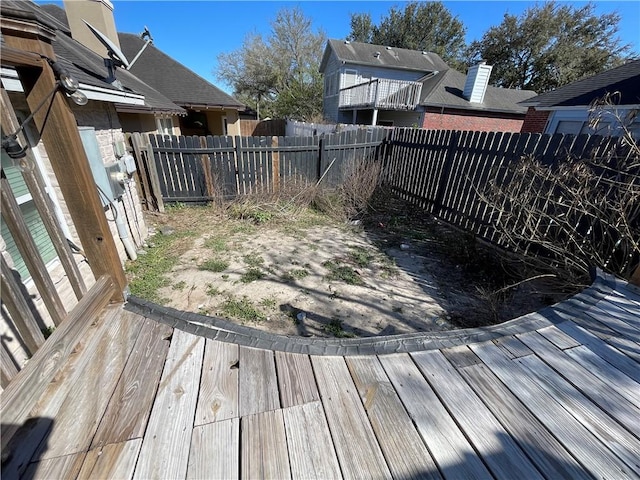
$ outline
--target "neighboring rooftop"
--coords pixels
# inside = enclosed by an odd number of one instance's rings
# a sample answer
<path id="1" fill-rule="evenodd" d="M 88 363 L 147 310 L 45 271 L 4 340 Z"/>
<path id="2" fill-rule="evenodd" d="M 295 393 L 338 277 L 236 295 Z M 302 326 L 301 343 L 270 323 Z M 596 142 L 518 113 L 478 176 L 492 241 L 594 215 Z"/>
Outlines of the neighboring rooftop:
<path id="1" fill-rule="evenodd" d="M 66 24 L 60 20 L 60 15 L 54 17 L 50 12 L 65 12 L 55 5 L 48 5 L 46 9 L 30 1 L 20 0 L 2 0 L 2 9 L 10 8 L 33 14 L 38 21 L 56 29 L 56 36 L 52 44 L 57 59 L 62 62 L 74 77 L 82 84 L 100 88 L 119 95 L 135 94 L 144 95 L 144 105 L 136 105 L 134 109 L 156 113 L 186 114 L 185 110 L 126 70 L 117 68 L 116 77 L 123 85 L 123 91 L 106 81 L 108 73 L 102 57 L 70 37 L 70 33 Z"/>
<path id="2" fill-rule="evenodd" d="M 131 68 L 131 72 L 178 104 L 184 107 L 220 107 L 244 109 L 244 105 L 183 65 L 150 44 Z M 131 62 L 146 43 L 137 35 L 126 33 L 119 33 L 118 35 L 122 51 Z M 157 74 L 162 71 L 162 75 Z"/>
<path id="3" fill-rule="evenodd" d="M 324 53 L 319 71 L 323 72 L 329 57 L 330 47 L 341 61 L 353 64 L 379 66 L 396 69 L 426 72 L 441 71 L 448 68 L 447 64 L 435 53 L 427 52 L 356 42 L 352 42 L 330 39 Z"/>
<path id="4" fill-rule="evenodd" d="M 579 106 L 589 105 L 594 100 L 602 97 L 607 93 L 620 92 L 619 105 L 640 105 L 640 59 L 630 61 L 625 64 L 587 78 L 582 79 L 534 97 L 526 101 L 522 105 L 542 107 Z"/>
<path id="5" fill-rule="evenodd" d="M 420 102 L 422 106 L 468 109 L 482 111 L 514 113 L 526 113 L 527 107 L 517 104 L 535 96 L 536 92 L 529 90 L 521 90 L 501 88 L 488 86 L 482 103 L 471 103 L 463 97 L 463 91 L 467 75 L 452 69 L 447 69 L 423 81 L 422 96 Z"/>

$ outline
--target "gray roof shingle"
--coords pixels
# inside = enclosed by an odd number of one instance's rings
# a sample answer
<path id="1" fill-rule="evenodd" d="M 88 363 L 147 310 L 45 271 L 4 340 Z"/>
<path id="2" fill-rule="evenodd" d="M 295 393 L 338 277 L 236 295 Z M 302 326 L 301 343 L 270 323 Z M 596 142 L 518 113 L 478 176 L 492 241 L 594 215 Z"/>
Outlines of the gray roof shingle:
<path id="1" fill-rule="evenodd" d="M 186 107 L 188 106 L 221 107 L 244 109 L 245 105 L 238 101 L 158 49 L 151 43 L 130 69 L 131 72 L 179 105 Z M 145 43 L 139 36 L 127 33 L 118 33 L 122 53 L 131 61 L 143 47 Z M 161 76 L 158 72 L 162 72 Z"/>
<path id="2" fill-rule="evenodd" d="M 320 67 L 320 72 L 324 71 L 332 48 L 339 60 L 354 64 L 365 65 L 423 72 L 441 71 L 448 68 L 447 64 L 436 54 L 431 52 L 424 52 L 413 50 L 369 44 L 360 42 L 349 42 L 329 39 Z"/>
<path id="3" fill-rule="evenodd" d="M 30 1 L 20 0 L 2 0 L 2 8 L 12 8 L 34 14 L 37 20 L 57 29 L 55 38 L 52 44 L 56 57 L 80 83 L 98 87 L 118 93 L 132 93 L 144 95 L 144 105 L 136 106 L 136 109 L 156 113 L 179 114 L 186 114 L 185 110 L 129 72 L 122 69 L 117 69 L 116 76 L 123 86 L 123 91 L 105 81 L 108 74 L 102 57 L 70 37 L 70 33 L 66 24 L 66 16 L 53 15 L 49 12 L 58 10 L 64 14 L 63 10 L 54 5 L 49 5 L 46 11 L 40 6 Z"/>
<path id="4" fill-rule="evenodd" d="M 588 106 L 593 100 L 603 97 L 606 93 L 621 92 L 619 105 L 635 105 L 640 104 L 640 59 L 631 61 L 625 64 L 590 77 L 579 80 L 558 88 L 552 91 L 541 94 L 530 99 L 522 104 L 540 107 L 573 106 Z"/>
<path id="5" fill-rule="evenodd" d="M 431 106 L 464 109 L 478 111 L 511 113 L 520 114 L 526 113 L 527 107 L 517 104 L 536 95 L 535 91 L 510 89 L 488 86 L 482 104 L 472 103 L 463 97 L 463 91 L 467 75 L 452 69 L 447 69 L 432 77 L 423 81 L 422 97 L 420 103 L 424 106 Z"/>

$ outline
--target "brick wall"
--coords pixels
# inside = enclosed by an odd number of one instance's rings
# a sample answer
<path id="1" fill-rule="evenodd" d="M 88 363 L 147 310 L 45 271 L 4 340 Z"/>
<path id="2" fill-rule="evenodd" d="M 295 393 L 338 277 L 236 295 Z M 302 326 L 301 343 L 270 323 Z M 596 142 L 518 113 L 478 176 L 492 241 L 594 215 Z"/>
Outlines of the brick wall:
<path id="1" fill-rule="evenodd" d="M 503 114 L 505 115 L 492 113 L 446 110 L 442 113 L 439 111 L 426 111 L 424 115 L 422 127 L 426 129 L 447 130 L 495 131 L 510 132 L 520 132 L 523 123 L 524 115 Z"/>
<path id="2" fill-rule="evenodd" d="M 539 111 L 534 108 L 536 107 L 529 107 L 523 124 L 521 130 L 522 133 L 543 133 L 545 129 L 550 112 L 551 111 Z"/>

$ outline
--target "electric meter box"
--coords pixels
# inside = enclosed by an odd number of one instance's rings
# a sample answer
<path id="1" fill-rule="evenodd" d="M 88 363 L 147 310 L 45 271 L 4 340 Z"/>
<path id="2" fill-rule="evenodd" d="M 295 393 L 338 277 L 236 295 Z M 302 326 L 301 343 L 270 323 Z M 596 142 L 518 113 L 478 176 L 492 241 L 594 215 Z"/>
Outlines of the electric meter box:
<path id="1" fill-rule="evenodd" d="M 107 205 L 124 194 L 124 186 L 118 179 L 121 169 L 119 162 L 108 165 L 104 165 L 94 127 L 78 127 L 80 135 L 92 172 L 96 184 L 99 188 L 99 195 L 103 206 Z"/>

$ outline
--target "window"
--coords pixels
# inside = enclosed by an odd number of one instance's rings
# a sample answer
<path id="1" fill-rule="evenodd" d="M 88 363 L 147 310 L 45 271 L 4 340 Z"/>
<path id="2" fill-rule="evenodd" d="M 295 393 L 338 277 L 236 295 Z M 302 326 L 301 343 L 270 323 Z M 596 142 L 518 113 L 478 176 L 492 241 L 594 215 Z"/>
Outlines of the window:
<path id="1" fill-rule="evenodd" d="M 20 171 L 18 167 L 13 166 L 10 159 L 3 150 L 2 153 L 2 168 L 5 174 L 20 208 L 22 215 L 33 238 L 37 248 L 46 264 L 57 258 L 57 254 L 50 238 Z M 14 267 L 19 273 L 23 281 L 31 277 L 24 261 L 6 224 L 3 219 L 1 223 L 1 234 L 6 244 L 6 248 L 14 263 Z"/>
<path id="2" fill-rule="evenodd" d="M 228 134 L 228 123 L 227 116 L 222 116 L 222 131 L 224 136 L 227 136 Z"/>
<path id="3" fill-rule="evenodd" d="M 581 132 L 584 122 L 582 121 L 564 120 L 560 120 L 557 124 L 555 131 L 555 133 L 570 134 L 578 134 Z"/>
<path id="4" fill-rule="evenodd" d="M 343 75 L 341 88 L 346 88 L 350 86 L 356 85 L 358 82 L 358 71 L 354 69 L 345 69 Z"/>
<path id="5" fill-rule="evenodd" d="M 172 117 L 168 116 L 167 117 L 163 116 L 164 117 L 156 117 L 156 121 L 157 127 L 158 132 L 164 135 L 174 135 L 173 126 L 173 121 Z"/>

